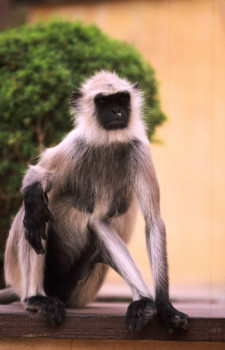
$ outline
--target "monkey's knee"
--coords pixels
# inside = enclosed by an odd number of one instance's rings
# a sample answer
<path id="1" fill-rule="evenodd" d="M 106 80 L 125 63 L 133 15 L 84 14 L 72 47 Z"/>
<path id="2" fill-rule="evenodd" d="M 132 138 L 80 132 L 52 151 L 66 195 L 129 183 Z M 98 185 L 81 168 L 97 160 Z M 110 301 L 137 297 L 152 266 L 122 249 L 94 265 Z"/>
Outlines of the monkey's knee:
<path id="1" fill-rule="evenodd" d="M 38 295 L 37 295 L 25 299 L 24 302 L 28 311 L 37 312 L 42 316 L 42 318 L 49 322 L 50 324 L 55 325 L 61 323 L 65 314 L 65 311 L 63 303 L 57 298 L 55 297 L 50 297 Z"/>
<path id="2" fill-rule="evenodd" d="M 149 298 L 144 298 L 139 300 L 132 302 L 129 306 L 127 310 L 126 319 L 126 326 L 128 330 L 135 330 L 139 331 L 144 326 L 152 319 L 153 319 L 157 312 L 154 301 Z"/>

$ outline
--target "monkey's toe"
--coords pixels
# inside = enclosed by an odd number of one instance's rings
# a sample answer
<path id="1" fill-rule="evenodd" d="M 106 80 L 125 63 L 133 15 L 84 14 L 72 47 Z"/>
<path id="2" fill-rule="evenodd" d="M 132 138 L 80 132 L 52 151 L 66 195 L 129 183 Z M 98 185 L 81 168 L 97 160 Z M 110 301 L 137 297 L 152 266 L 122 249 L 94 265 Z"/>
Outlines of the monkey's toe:
<path id="1" fill-rule="evenodd" d="M 171 333 L 176 329 L 180 328 L 181 329 L 186 330 L 189 328 L 188 319 L 187 321 L 188 315 L 185 314 L 175 309 L 170 302 L 164 302 L 166 303 L 161 303 L 157 304 L 157 307 L 158 315 L 164 322 L 168 328 L 170 333 Z"/>
<path id="2" fill-rule="evenodd" d="M 143 299 L 136 301 L 132 302 L 129 306 L 127 310 L 126 319 L 126 326 L 128 330 L 134 330 L 139 331 L 144 326 L 156 315 L 157 311 L 154 302 L 149 298 L 143 298 Z"/>
<path id="3" fill-rule="evenodd" d="M 61 323 L 65 314 L 65 310 L 63 304 L 59 299 L 54 297 L 38 296 L 32 296 L 34 297 L 26 298 L 24 301 L 27 306 L 27 310 L 36 312 L 40 313 L 43 318 L 51 324 L 54 325 Z"/>
<path id="4" fill-rule="evenodd" d="M 179 312 L 179 314 L 177 314 L 174 316 L 172 316 L 169 322 L 169 323 L 172 328 L 169 329 L 169 332 L 172 333 L 174 328 L 180 328 L 186 330 L 189 328 L 188 320 L 187 319 L 187 315 Z"/>

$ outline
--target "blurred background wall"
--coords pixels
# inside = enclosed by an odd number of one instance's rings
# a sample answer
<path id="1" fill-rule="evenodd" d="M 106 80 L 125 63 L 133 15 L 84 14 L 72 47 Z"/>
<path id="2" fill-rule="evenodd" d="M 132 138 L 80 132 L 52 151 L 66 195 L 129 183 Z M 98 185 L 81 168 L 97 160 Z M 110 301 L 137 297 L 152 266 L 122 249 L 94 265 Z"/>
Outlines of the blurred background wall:
<path id="1" fill-rule="evenodd" d="M 54 17 L 61 17 L 71 20 L 80 19 L 85 23 L 95 23 L 110 36 L 133 44 L 155 68 L 157 77 L 160 84 L 159 89 L 163 109 L 168 117 L 168 122 L 158 130 L 157 138 L 162 142 L 152 145 L 153 155 L 161 183 L 162 205 L 162 214 L 167 226 L 169 264 L 170 268 L 171 289 L 175 293 L 179 286 L 197 286 L 191 293 L 196 294 L 201 286 L 208 297 L 224 295 L 225 289 L 225 175 L 225 23 L 225 2 L 221 0 L 126 0 L 116 1 L 57 1 L 26 2 L 26 19 L 31 24 L 38 20 Z M 130 244 L 130 249 L 146 280 L 150 279 L 149 265 L 145 246 L 144 225 L 141 215 L 139 215 L 134 236 Z M 116 274 L 110 273 L 108 278 L 116 282 L 121 281 Z M 13 1 L 18 5 L 19 1 Z"/>

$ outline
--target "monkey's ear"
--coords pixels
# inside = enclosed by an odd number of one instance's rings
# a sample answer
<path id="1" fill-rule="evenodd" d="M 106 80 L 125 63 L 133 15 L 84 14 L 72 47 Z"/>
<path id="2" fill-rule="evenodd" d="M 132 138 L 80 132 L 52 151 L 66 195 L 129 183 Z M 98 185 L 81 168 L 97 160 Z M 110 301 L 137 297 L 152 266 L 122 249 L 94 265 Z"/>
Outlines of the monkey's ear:
<path id="1" fill-rule="evenodd" d="M 82 97 L 82 94 L 80 90 L 79 89 L 74 91 L 73 90 L 70 101 L 70 105 L 74 107 L 77 107 L 77 102 L 80 97 Z"/>
<path id="2" fill-rule="evenodd" d="M 139 87 L 139 82 L 134 82 L 136 83 L 132 83 L 134 84 L 132 85 L 134 89 L 140 88 Z"/>

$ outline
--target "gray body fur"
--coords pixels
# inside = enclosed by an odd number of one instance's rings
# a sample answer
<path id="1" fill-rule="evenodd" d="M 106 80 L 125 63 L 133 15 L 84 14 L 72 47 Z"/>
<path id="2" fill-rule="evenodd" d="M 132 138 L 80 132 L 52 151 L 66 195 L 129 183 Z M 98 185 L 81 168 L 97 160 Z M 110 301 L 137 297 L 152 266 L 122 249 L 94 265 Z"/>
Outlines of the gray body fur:
<path id="1" fill-rule="evenodd" d="M 48 254 L 53 262 L 61 269 L 62 278 L 73 268 L 82 261 L 82 255 L 87 249 L 88 242 L 93 238 L 97 242 L 96 249 L 101 255 L 95 259 L 95 252 L 91 253 L 94 263 L 87 267 L 86 273 L 80 274 L 70 293 L 64 301 L 67 306 L 82 306 L 94 298 L 104 279 L 107 269 L 106 265 L 113 267 L 125 280 L 131 288 L 134 300 L 152 300 L 150 293 L 125 244 L 129 240 L 139 204 L 146 222 L 146 242 L 152 268 L 155 294 L 155 298 L 168 301 L 168 275 L 166 247 L 165 227 L 160 215 L 160 196 L 158 182 L 150 151 L 150 146 L 141 117 L 142 97 L 141 92 L 130 83 L 119 78 L 115 73 L 100 72 L 83 84 L 80 90 L 81 96 L 76 107 L 76 127 L 56 146 L 44 151 L 37 165 L 31 166 L 24 178 L 22 190 L 35 183 L 40 183 L 43 190 L 48 196 L 48 207 L 54 218 L 53 222 L 48 223 L 47 231 L 49 236 L 47 241 L 41 240 L 48 253 L 38 255 L 25 238 L 23 221 L 24 215 L 24 206 L 22 206 L 13 223 L 7 243 L 5 257 L 5 277 L 7 285 L 12 286 L 22 301 L 27 298 L 37 295 L 46 296 L 45 277 L 45 266 L 48 262 Z M 109 95 L 120 91 L 128 91 L 131 97 L 131 112 L 128 128 L 108 131 L 100 127 L 94 115 L 94 96 L 100 92 Z M 155 308 L 148 305 L 144 308 L 147 322 L 156 312 Z M 49 287 L 50 294 L 54 295 L 54 288 Z M 84 263 L 88 265 L 88 255 Z"/>

